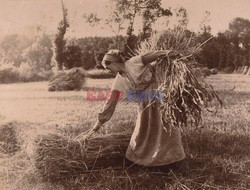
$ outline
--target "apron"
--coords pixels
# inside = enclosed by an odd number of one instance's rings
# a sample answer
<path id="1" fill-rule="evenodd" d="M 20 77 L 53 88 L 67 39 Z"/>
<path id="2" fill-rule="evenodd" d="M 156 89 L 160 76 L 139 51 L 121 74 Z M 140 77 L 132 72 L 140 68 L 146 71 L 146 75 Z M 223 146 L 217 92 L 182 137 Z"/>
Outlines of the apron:
<path id="1" fill-rule="evenodd" d="M 131 161 L 137 164 L 147 166 L 156 166 L 167 165 L 184 159 L 185 157 L 184 149 L 182 144 L 181 135 L 179 129 L 172 129 L 171 134 L 165 131 L 162 125 L 161 116 L 160 109 L 159 111 L 160 102 L 155 102 L 152 104 L 148 105 L 149 102 L 143 101 L 139 103 L 138 112 L 135 129 L 134 129 L 128 148 L 126 152 L 126 158 Z M 152 83 L 146 90 L 154 90 L 156 86 L 154 85 L 157 83 Z"/>
<path id="2" fill-rule="evenodd" d="M 184 149 L 182 143 L 180 130 L 176 129 L 172 129 L 171 134 L 165 131 L 162 125 L 161 116 L 160 109 L 159 111 L 160 102 L 155 102 L 149 105 L 149 101 L 140 101 L 139 103 L 138 112 L 135 129 L 134 129 L 128 148 L 126 152 L 126 158 L 131 161 L 137 164 L 147 166 L 156 166 L 167 165 L 184 159 L 185 157 Z M 138 90 L 142 90 L 153 91 L 157 89 L 157 85 L 152 68 L 148 65 L 143 64 L 140 56 L 136 56 L 125 63 L 126 77 L 120 77 L 120 82 L 117 81 L 113 89 L 123 90 L 126 85 L 122 85 L 122 83 L 129 83 L 131 88 Z"/>

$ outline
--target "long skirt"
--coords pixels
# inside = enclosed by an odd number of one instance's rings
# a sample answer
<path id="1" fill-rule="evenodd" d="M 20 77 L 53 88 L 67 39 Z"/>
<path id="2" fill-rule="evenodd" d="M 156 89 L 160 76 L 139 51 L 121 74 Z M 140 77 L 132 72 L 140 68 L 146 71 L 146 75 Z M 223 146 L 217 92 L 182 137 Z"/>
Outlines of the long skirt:
<path id="1" fill-rule="evenodd" d="M 180 130 L 174 128 L 171 132 L 166 132 L 162 126 L 160 110 L 158 109 L 160 104 L 158 101 L 149 106 L 148 107 L 148 102 L 141 101 L 139 104 L 138 114 L 134 131 L 131 138 L 129 146 L 126 153 L 126 158 L 131 161 L 137 164 L 145 166 L 156 166 L 167 165 L 184 159 L 185 155 L 182 143 Z"/>

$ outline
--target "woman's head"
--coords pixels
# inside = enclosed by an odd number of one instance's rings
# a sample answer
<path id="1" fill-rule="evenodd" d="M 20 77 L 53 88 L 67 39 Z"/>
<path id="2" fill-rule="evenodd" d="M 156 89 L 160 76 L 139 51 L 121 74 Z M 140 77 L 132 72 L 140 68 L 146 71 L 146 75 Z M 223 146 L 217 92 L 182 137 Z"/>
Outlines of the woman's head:
<path id="1" fill-rule="evenodd" d="M 124 70 L 124 62 L 122 58 L 121 52 L 118 50 L 110 50 L 110 51 L 106 53 L 102 61 L 102 65 L 104 68 L 109 70 L 114 73 L 123 72 Z"/>

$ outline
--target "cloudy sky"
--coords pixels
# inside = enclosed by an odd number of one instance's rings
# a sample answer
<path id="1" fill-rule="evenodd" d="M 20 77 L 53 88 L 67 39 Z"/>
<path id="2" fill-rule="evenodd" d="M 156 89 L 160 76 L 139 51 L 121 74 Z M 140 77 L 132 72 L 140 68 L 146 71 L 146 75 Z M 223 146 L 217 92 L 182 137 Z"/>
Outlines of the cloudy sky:
<path id="1" fill-rule="evenodd" d="M 58 24 L 62 17 L 61 6 L 60 0 L 0 0 L 0 36 L 11 33 L 31 33 L 35 31 L 37 25 L 41 25 L 46 32 L 55 32 Z M 194 31 L 198 31 L 200 23 L 204 17 L 204 13 L 206 10 L 211 12 L 210 20 L 210 24 L 212 28 L 212 33 L 216 34 L 220 31 L 226 30 L 230 21 L 236 17 L 242 17 L 250 20 L 250 0 L 162 0 L 162 3 L 165 8 L 171 7 L 171 11 L 181 6 L 187 9 L 189 17 L 189 23 L 188 28 Z M 107 9 L 106 7 L 108 0 L 64 0 L 65 7 L 68 9 L 70 25 L 71 25 L 67 35 L 78 37 L 91 36 L 99 35 L 104 36 L 113 35 L 108 29 L 93 28 L 84 22 L 83 15 L 93 12 L 97 12 L 103 18 L 107 13 Z"/>

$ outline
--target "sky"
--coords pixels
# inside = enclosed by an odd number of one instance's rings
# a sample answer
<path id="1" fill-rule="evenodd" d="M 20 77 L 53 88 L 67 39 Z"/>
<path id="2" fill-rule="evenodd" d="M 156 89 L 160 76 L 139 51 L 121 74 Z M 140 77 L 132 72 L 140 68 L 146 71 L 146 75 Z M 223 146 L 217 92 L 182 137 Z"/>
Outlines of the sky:
<path id="1" fill-rule="evenodd" d="M 62 18 L 61 4 L 61 0 L 0 0 L 0 36 L 12 33 L 17 33 L 31 35 L 37 31 L 37 27 L 39 24 L 44 32 L 55 33 L 59 22 Z M 250 20 L 250 0 L 162 0 L 162 7 L 167 8 L 176 9 L 182 6 L 186 9 L 189 17 L 189 21 L 188 28 L 193 31 L 198 31 L 200 22 L 204 19 L 204 15 L 205 11 L 209 11 L 211 14 L 209 23 L 212 29 L 212 33 L 215 35 L 219 32 L 223 32 L 228 28 L 229 22 L 233 20 L 236 17 L 241 17 Z M 101 26 L 93 28 L 86 23 L 82 15 L 95 12 L 101 17 L 103 18 L 108 14 L 107 5 L 109 0 L 63 0 L 66 8 L 68 9 L 70 27 L 66 35 L 73 37 L 96 36 L 108 36 L 113 35 L 109 28 L 103 29 Z M 136 26 L 140 26 L 139 22 Z"/>

